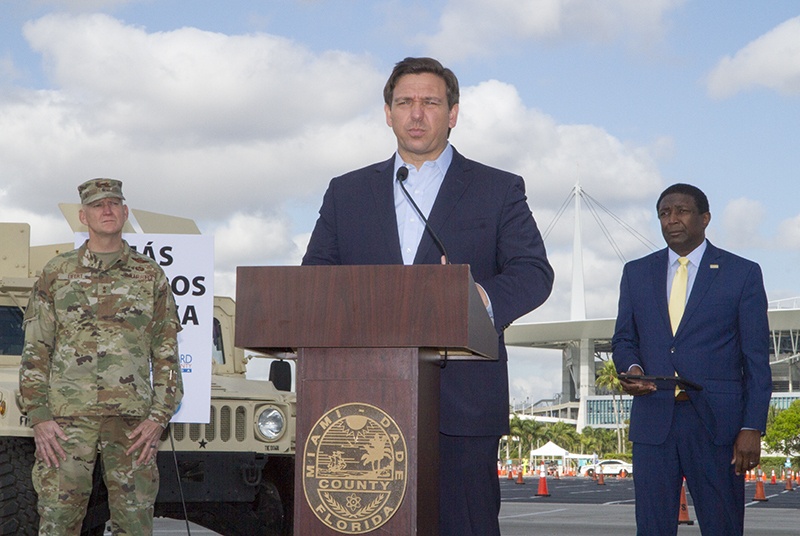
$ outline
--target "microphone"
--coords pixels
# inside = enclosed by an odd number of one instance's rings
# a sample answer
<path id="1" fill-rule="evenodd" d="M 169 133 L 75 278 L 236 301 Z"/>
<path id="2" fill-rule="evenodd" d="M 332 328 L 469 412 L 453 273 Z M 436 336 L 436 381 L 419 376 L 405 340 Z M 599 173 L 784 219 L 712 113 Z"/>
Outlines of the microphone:
<path id="1" fill-rule="evenodd" d="M 449 258 L 443 244 L 412 197 L 405 187 L 404 182 L 408 178 L 409 171 L 407 167 L 402 166 L 397 169 L 396 177 L 403 191 L 405 196 L 411 204 L 424 223 L 425 229 L 430 235 L 437 247 L 445 258 L 445 264 L 450 264 Z"/>

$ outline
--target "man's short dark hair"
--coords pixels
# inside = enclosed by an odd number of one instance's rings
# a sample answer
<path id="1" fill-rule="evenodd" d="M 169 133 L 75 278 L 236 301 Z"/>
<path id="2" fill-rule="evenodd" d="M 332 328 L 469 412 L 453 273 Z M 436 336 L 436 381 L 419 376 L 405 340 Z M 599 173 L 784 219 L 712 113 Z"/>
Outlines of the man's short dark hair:
<path id="1" fill-rule="evenodd" d="M 439 61 L 432 58 L 425 57 L 419 58 L 408 57 L 396 64 L 384 88 L 384 101 L 391 109 L 393 97 L 393 92 L 398 81 L 401 77 L 410 74 L 417 74 L 430 73 L 439 76 L 444 80 L 446 87 L 446 92 L 448 103 L 448 109 L 452 109 L 454 105 L 459 102 L 459 88 L 458 81 L 454 73 L 450 69 L 443 67 Z"/>
<path id="2" fill-rule="evenodd" d="M 691 196 L 695 201 L 697 207 L 700 214 L 703 214 L 709 212 L 709 203 L 706 195 L 697 187 L 689 184 L 681 183 L 676 183 L 665 189 L 660 195 L 656 204 L 656 210 L 657 210 L 663 198 L 668 195 L 673 194 L 682 194 Z"/>

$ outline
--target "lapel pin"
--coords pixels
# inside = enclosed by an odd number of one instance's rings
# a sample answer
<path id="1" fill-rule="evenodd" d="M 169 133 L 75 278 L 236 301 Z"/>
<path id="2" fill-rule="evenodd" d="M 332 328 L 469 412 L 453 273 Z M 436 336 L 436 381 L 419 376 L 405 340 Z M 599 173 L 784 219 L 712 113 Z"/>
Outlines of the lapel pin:
<path id="1" fill-rule="evenodd" d="M 710 264 L 710 269 L 718 269 L 719 267 L 719 265 L 717 264 Z"/>

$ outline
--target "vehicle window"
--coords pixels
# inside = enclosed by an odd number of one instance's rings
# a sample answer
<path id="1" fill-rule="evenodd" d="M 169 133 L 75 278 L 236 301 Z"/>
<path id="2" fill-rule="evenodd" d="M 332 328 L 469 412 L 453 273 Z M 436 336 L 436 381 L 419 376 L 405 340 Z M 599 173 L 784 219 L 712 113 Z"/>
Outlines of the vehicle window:
<path id="1" fill-rule="evenodd" d="M 15 306 L 0 306 L 0 355 L 21 355 L 24 343 L 24 333 L 22 325 L 23 321 L 23 311 Z"/>
<path id="2" fill-rule="evenodd" d="M 218 319 L 214 317 L 213 324 L 213 332 L 212 355 L 213 362 L 223 365 L 225 364 L 224 349 L 222 334 L 221 325 Z"/>

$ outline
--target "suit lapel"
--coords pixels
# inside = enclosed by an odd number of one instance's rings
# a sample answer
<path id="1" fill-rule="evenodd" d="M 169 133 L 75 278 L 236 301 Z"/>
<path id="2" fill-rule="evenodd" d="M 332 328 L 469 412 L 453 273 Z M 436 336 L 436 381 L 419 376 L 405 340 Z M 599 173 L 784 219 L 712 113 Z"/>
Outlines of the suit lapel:
<path id="1" fill-rule="evenodd" d="M 402 253 L 399 236 L 394 199 L 393 180 L 394 156 L 387 161 L 377 164 L 374 168 L 374 180 L 370 180 L 372 194 L 376 208 L 380 227 L 385 237 L 385 241 L 391 258 L 390 262 L 394 264 L 403 264 Z"/>
<path id="2" fill-rule="evenodd" d="M 459 201 L 471 181 L 470 172 L 471 168 L 467 160 L 454 149 L 452 160 L 433 205 L 428 220 L 429 224 L 444 243 L 445 239 L 441 237 L 444 225 L 457 206 Z M 414 260 L 414 264 L 431 263 L 439 263 L 441 254 L 427 230 L 423 234 Z M 443 247 L 447 248 L 446 242 Z"/>
<path id="3" fill-rule="evenodd" d="M 719 272 L 718 268 L 711 268 L 712 264 L 716 266 L 716 262 L 720 255 L 719 250 L 709 242 L 704 253 L 698 269 L 681 322 L 680 328 L 687 322 L 691 321 L 691 317 L 697 310 L 715 278 Z"/>
<path id="4" fill-rule="evenodd" d="M 656 298 L 657 308 L 661 314 L 662 320 L 667 331 L 671 334 L 672 330 L 669 317 L 668 300 L 666 292 L 667 286 L 668 260 L 668 251 L 666 248 L 655 253 L 652 258 L 653 266 L 651 272 L 653 274 L 652 285 L 652 290 L 653 294 Z"/>

